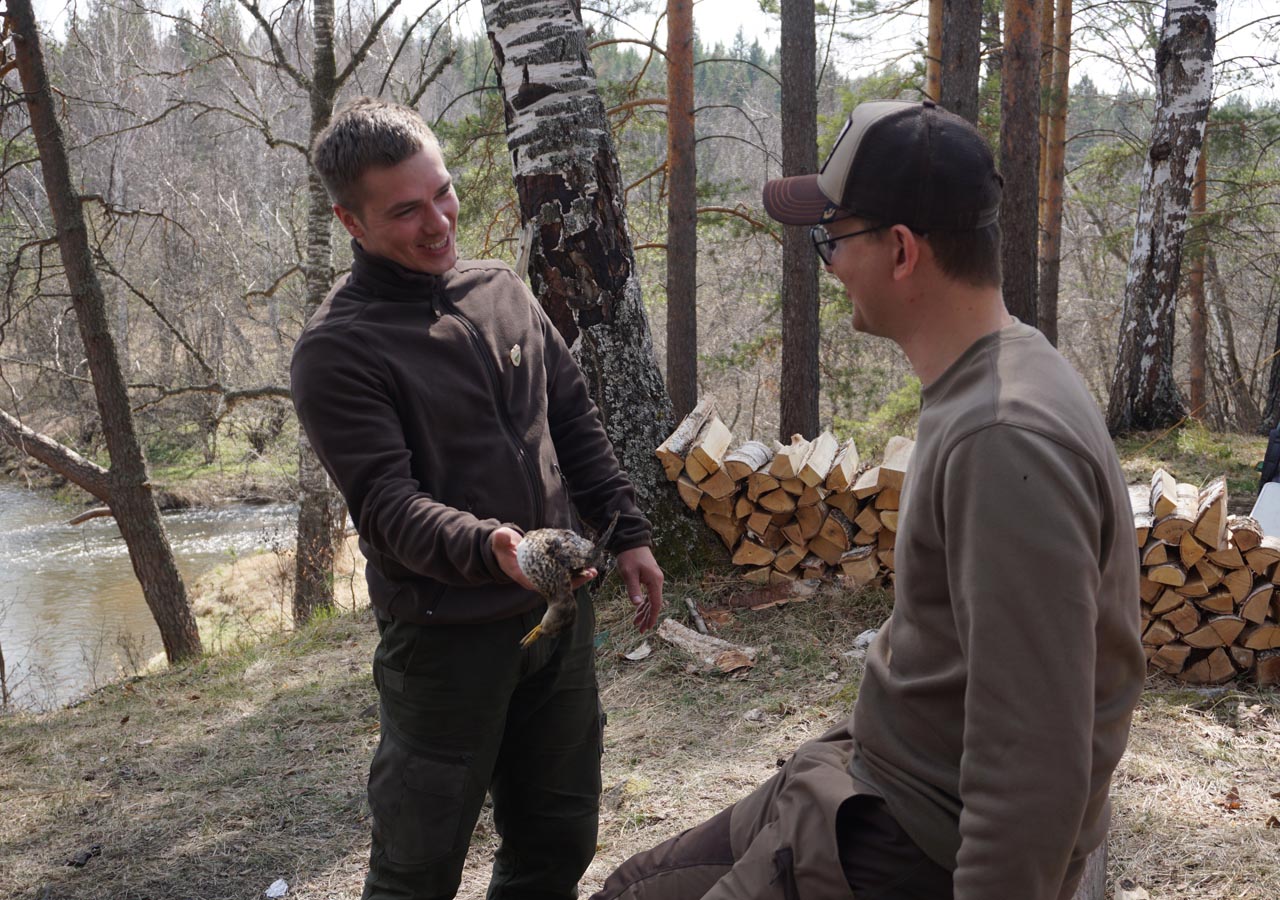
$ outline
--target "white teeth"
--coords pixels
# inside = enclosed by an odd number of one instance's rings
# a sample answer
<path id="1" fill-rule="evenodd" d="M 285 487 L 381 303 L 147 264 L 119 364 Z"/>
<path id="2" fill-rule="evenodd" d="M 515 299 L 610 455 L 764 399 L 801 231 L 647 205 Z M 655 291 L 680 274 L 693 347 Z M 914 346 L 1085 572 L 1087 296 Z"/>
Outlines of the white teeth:
<path id="1" fill-rule="evenodd" d="M 449 240 L 447 237 L 436 244 L 431 244 L 425 245 L 426 249 L 432 251 L 441 250 L 448 246 Z"/>

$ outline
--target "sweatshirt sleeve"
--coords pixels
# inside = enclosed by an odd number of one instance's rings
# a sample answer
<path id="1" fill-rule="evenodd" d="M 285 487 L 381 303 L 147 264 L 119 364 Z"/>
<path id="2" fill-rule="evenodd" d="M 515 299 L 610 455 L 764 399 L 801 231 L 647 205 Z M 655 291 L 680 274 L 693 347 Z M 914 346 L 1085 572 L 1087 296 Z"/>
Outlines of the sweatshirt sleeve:
<path id="1" fill-rule="evenodd" d="M 620 467 L 596 406 L 589 394 L 584 376 L 556 328 L 530 295 L 530 301 L 537 308 L 544 334 L 548 392 L 548 417 L 551 436 L 575 506 L 587 522 L 597 528 L 605 527 L 616 510 L 620 516 L 609 547 L 614 553 L 652 544 L 651 526 L 636 503 L 634 487 Z"/>
<path id="2" fill-rule="evenodd" d="M 967 670 L 960 783 L 960 844 L 954 882 L 955 900 L 1016 897 L 1020 900 L 1057 900 L 1089 798 L 1092 758 L 1097 610 L 1103 505 L 1095 472 L 1084 458 L 1036 432 L 997 424 L 965 437 L 946 457 L 944 497 L 946 555 L 956 627 Z"/>
<path id="3" fill-rule="evenodd" d="M 312 332 L 296 345 L 291 366 L 291 387 L 295 409 L 312 448 L 342 493 L 359 534 L 372 548 L 412 572 L 456 587 L 510 581 L 495 560 L 490 544 L 491 533 L 503 523 L 445 505 L 422 491 L 410 468 L 411 456 L 383 365 L 351 334 Z"/>

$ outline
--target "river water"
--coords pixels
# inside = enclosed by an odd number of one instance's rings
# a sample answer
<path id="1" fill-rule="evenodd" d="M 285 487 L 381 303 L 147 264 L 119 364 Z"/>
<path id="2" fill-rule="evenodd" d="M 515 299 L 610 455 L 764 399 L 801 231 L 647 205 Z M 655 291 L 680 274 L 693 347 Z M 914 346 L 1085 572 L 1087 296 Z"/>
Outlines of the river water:
<path id="1" fill-rule="evenodd" d="M 0 479 L 0 641 L 12 704 L 23 708 L 44 709 L 64 704 L 104 683 L 135 670 L 163 651 L 159 635 L 135 578 L 123 540 L 113 519 L 101 517 L 73 527 L 66 523 L 84 508 L 59 502 L 49 494 Z M 199 575 L 237 556 L 292 543 L 297 509 L 288 503 L 180 511 L 164 515 L 163 521 L 188 588 Z"/>

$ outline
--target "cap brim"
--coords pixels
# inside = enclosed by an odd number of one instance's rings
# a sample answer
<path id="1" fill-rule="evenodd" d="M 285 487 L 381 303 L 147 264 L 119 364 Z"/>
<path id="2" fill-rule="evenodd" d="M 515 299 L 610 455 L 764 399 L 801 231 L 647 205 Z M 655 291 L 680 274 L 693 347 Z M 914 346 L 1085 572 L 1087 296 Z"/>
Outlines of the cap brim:
<path id="1" fill-rule="evenodd" d="M 763 189 L 763 204 L 768 215 L 775 220 L 787 225 L 815 225 L 832 219 L 833 204 L 822 192 L 818 186 L 817 174 L 788 177 L 767 181 Z"/>

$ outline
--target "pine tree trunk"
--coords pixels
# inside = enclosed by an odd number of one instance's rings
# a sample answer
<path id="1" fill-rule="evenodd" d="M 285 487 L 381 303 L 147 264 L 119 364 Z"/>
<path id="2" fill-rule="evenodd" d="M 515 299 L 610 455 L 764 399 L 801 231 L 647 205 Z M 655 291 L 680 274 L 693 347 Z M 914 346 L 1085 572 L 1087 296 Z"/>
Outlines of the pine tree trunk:
<path id="1" fill-rule="evenodd" d="M 1003 289 L 1005 303 L 1011 313 L 1026 324 L 1038 327 L 1037 302 L 1037 274 L 1039 235 L 1039 148 L 1038 133 L 1040 98 L 1039 70 L 1040 60 L 1040 38 L 1037 0 L 1005 0 L 1005 36 L 1002 73 L 1000 163 L 1004 184 L 1001 212 Z"/>
<path id="2" fill-rule="evenodd" d="M 31 0 L 10 0 L 7 14 L 13 24 L 16 59 L 40 159 L 42 176 L 58 234 L 59 247 L 94 388 L 111 463 L 108 475 L 108 501 L 127 546 L 134 571 L 161 636 L 167 659 L 172 663 L 200 656 L 202 649 L 196 623 L 161 520 L 135 430 L 127 390 L 107 318 L 104 295 L 93 264 L 80 200 L 73 185 L 63 137 L 57 120 Z"/>
<path id="3" fill-rule="evenodd" d="M 814 438 L 819 433 L 819 314 L 817 257 L 805 226 L 786 226 L 783 239 L 782 308 L 783 313 L 780 406 L 780 438 L 786 443 L 795 432 Z M 817 172 L 816 77 L 815 9 L 813 0 L 784 0 L 782 7 L 781 63 L 782 89 L 782 138 L 783 176 Z"/>
<path id="4" fill-rule="evenodd" d="M 668 0 L 667 16 L 668 22 L 667 62 L 668 100 L 667 107 L 668 133 L 667 186 L 668 199 L 667 276 L 667 383 L 676 419 L 683 419 L 697 404 L 697 233 L 696 154 L 694 114 L 693 43 L 693 0 Z"/>
<path id="5" fill-rule="evenodd" d="M 1113 375 L 1107 423 L 1112 434 L 1171 426 L 1184 416 L 1185 408 L 1173 377 L 1175 305 L 1191 190 L 1212 96 L 1212 64 L 1215 41 L 1216 0 L 1169 0 L 1155 62 L 1159 81 L 1156 115 L 1144 177 L 1125 292 L 1116 367 Z"/>
<path id="6" fill-rule="evenodd" d="M 589 58 L 582 21 L 572 0 L 486 0 L 483 9 L 504 99 L 508 138 L 522 220 L 535 233 L 529 268 L 533 291 L 575 354 L 623 469 L 628 473 L 663 545 L 676 527 L 687 538 L 683 505 L 667 484 L 654 451 L 674 428 L 672 407 L 658 370 L 626 222 L 621 178 L 608 123 Z"/>
<path id="7" fill-rule="evenodd" d="M 1041 49 L 1039 79 L 1041 100 L 1039 120 L 1039 192 L 1038 222 L 1044 223 L 1047 198 L 1047 171 L 1050 109 L 1054 66 L 1054 23 L 1055 5 L 1054 0 L 1040 0 L 1039 12 L 1040 44 Z"/>
<path id="8" fill-rule="evenodd" d="M 980 46 L 982 26 L 982 0 L 945 0 L 942 26 L 940 106 L 976 124 L 979 110 Z"/>
<path id="9" fill-rule="evenodd" d="M 1041 330 L 1049 341 L 1056 346 L 1058 342 L 1058 312 L 1065 172 L 1066 129 L 1068 108 L 1072 15 L 1072 0 L 1058 0 L 1058 12 L 1053 43 L 1053 73 L 1049 97 L 1049 117 L 1045 166 L 1045 190 L 1040 267 L 1038 310 Z"/>
<path id="10" fill-rule="evenodd" d="M 346 510 L 301 429 L 298 444 L 299 474 L 299 493 L 293 610 L 295 624 L 304 624 L 319 610 L 333 607 L 333 574 L 334 546 Z M 324 186 L 314 168 L 308 167 L 307 257 L 305 267 L 306 298 L 305 317 L 309 320 L 323 301 L 333 280 L 331 253 L 332 208 Z M 310 137 L 312 141 L 330 121 L 337 92 L 336 63 L 333 28 L 334 0 L 316 0 L 313 11 L 313 70 L 310 88 Z"/>
<path id="11" fill-rule="evenodd" d="M 925 67 L 925 81 L 924 94 L 926 98 L 940 103 L 942 74 L 941 70 L 944 12 L 944 0 L 928 0 L 928 25 Z M 784 51 L 783 60 L 787 59 Z"/>

